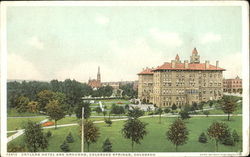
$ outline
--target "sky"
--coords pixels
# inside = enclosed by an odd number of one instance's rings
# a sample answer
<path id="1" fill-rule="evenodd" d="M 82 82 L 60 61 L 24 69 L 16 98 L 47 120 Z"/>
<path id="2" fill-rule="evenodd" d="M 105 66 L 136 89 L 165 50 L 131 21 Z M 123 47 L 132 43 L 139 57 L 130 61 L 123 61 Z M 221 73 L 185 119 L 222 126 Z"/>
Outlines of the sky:
<path id="1" fill-rule="evenodd" d="M 8 68 L 8 79 L 34 80 L 49 81 L 53 79 L 64 80 L 68 78 L 83 82 L 87 82 L 89 78 L 96 78 L 98 66 L 100 65 L 102 81 L 131 81 L 139 79 L 137 75 L 143 68 L 160 66 L 165 62 L 170 62 L 178 54 L 181 60 L 190 60 L 190 55 L 195 46 L 198 51 L 202 62 L 209 60 L 211 64 L 215 65 L 217 59 L 219 62 L 219 66 L 226 69 L 224 73 L 224 78 L 233 78 L 238 75 L 242 78 L 242 24 L 241 7 L 233 6 L 201 6 L 197 7 L 187 6 L 112 6 L 79 6 L 75 7 L 69 6 L 38 6 L 34 7 L 20 6 L 9 6 L 7 9 L 7 34 Z"/>

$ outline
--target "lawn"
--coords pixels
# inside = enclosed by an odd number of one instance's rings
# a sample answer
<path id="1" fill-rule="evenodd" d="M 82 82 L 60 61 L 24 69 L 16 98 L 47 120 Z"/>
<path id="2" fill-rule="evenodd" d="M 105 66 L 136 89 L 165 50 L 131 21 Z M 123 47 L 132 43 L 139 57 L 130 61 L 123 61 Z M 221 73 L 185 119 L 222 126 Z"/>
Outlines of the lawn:
<path id="1" fill-rule="evenodd" d="M 236 129 L 239 135 L 242 135 L 242 117 L 232 117 L 231 121 L 226 121 L 226 117 L 194 117 L 186 121 L 187 126 L 189 130 L 189 139 L 185 145 L 178 147 L 178 151 L 183 152 L 214 152 L 215 146 L 214 141 L 209 139 L 207 144 L 202 144 L 198 142 L 198 138 L 201 132 L 205 132 L 211 123 L 216 120 L 226 122 L 232 130 Z M 148 123 L 147 127 L 148 133 L 140 144 L 135 144 L 134 149 L 135 152 L 174 152 L 175 148 L 173 144 L 167 140 L 165 134 L 170 125 L 175 118 L 162 118 L 162 122 L 160 125 L 158 122 L 158 117 L 154 118 L 146 118 L 140 119 L 145 122 Z M 109 138 L 112 143 L 112 148 L 114 152 L 131 152 L 131 141 L 122 137 L 121 133 L 121 129 L 125 121 L 118 121 L 113 123 L 111 127 L 107 127 L 105 123 L 100 123 L 96 124 L 99 128 L 101 133 L 100 137 L 96 143 L 90 145 L 90 152 L 102 152 L 102 144 L 105 139 Z M 81 143 L 79 133 L 79 126 L 73 126 L 71 127 L 67 127 L 55 129 L 50 129 L 52 133 L 52 136 L 49 140 L 49 148 L 45 151 L 52 152 L 60 152 L 60 146 L 69 132 L 72 132 L 75 142 L 70 144 L 70 150 L 74 152 L 79 152 Z M 219 152 L 233 152 L 242 151 L 242 142 L 233 147 L 229 146 L 219 145 Z M 20 144 L 22 141 L 23 136 L 20 136 L 15 140 L 9 143 Z M 43 131 L 47 132 L 48 128 Z M 85 146 L 85 152 L 86 150 L 86 144 Z"/>
<path id="2" fill-rule="evenodd" d="M 220 108 L 220 104 L 216 104 L 217 108 L 216 106 L 215 109 L 211 110 L 209 110 L 209 113 L 212 114 L 225 114 Z M 242 102 L 238 103 L 237 104 L 237 108 L 235 112 L 232 113 L 235 114 L 242 114 Z M 202 111 L 200 111 L 196 113 L 200 114 L 204 114 L 203 113 Z"/>
<path id="3" fill-rule="evenodd" d="M 50 119 L 47 117 L 34 117 L 32 118 L 8 118 L 7 123 L 7 130 L 10 131 L 22 129 L 24 128 L 24 126 L 28 121 L 39 122 L 45 119 Z M 75 117 L 68 117 L 68 116 L 62 119 L 57 121 L 57 125 L 66 124 L 78 123 L 80 121 Z M 95 121 L 104 121 L 104 118 L 100 117 L 96 117 L 94 118 L 89 118 L 90 120 Z M 115 118 L 109 118 L 112 119 L 117 119 Z M 54 120 L 50 120 L 53 121 L 54 123 Z M 108 116 L 105 117 L 108 118 Z M 117 118 L 119 118 L 118 116 Z"/>
<path id="4" fill-rule="evenodd" d="M 20 117 L 35 116 L 43 116 L 43 114 L 37 113 L 33 113 L 27 112 L 21 113 L 17 112 L 17 110 L 13 108 L 9 109 L 8 108 L 7 115 L 9 117 Z"/>
<path id="5" fill-rule="evenodd" d="M 42 117 L 38 117 L 28 118 L 8 118 L 7 121 L 7 131 L 9 131 L 23 129 L 25 124 L 29 121 L 38 122 L 42 121 L 42 120 L 46 119 L 46 116 Z"/>
<path id="6" fill-rule="evenodd" d="M 14 135 L 16 132 L 10 132 L 12 133 L 7 133 L 7 137 Z"/>

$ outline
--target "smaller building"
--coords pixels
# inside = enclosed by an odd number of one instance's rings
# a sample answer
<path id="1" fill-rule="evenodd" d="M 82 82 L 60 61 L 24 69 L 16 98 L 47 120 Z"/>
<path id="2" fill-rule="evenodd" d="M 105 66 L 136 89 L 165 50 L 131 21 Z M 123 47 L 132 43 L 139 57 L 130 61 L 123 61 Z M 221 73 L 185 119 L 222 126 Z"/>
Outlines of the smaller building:
<path id="1" fill-rule="evenodd" d="M 101 86 L 101 80 L 100 67 L 98 67 L 97 79 L 89 79 L 88 84 L 90 86 L 93 88 L 100 88 Z"/>
<path id="2" fill-rule="evenodd" d="M 242 79 L 239 78 L 239 76 L 235 77 L 237 78 L 231 79 L 223 79 L 223 92 L 228 93 L 237 93 L 242 94 Z"/>

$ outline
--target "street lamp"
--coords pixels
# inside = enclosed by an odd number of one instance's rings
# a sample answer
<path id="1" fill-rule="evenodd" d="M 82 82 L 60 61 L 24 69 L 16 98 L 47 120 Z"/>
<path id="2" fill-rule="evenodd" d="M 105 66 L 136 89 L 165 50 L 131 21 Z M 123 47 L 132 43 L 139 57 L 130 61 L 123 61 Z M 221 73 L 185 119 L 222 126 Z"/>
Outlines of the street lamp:
<path id="1" fill-rule="evenodd" d="M 81 152 L 84 152 L 84 107 L 82 107 L 82 143 Z"/>

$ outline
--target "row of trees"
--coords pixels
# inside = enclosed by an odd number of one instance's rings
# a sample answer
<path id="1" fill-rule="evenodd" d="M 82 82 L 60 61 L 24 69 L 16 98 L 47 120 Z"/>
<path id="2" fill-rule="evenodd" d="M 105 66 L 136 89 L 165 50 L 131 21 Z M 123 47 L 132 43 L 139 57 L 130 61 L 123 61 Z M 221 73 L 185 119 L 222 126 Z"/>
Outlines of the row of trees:
<path id="1" fill-rule="evenodd" d="M 44 82 L 32 81 L 28 82 L 24 81 L 20 83 L 21 82 L 8 82 L 7 85 L 7 93 L 8 97 L 7 104 L 9 108 L 16 108 L 20 102 L 26 103 L 29 102 L 36 101 L 34 102 L 48 101 L 47 99 L 51 99 L 51 97 L 55 96 L 51 93 L 57 93 L 57 97 L 60 93 L 61 94 L 60 96 L 64 98 L 64 103 L 69 105 L 69 106 L 73 107 L 78 103 L 82 101 L 82 97 L 91 95 L 101 97 L 101 96 L 108 97 L 112 95 L 113 90 L 114 89 L 110 86 L 101 87 L 96 90 L 94 90 L 89 86 L 87 84 L 78 82 L 74 80 L 66 79 L 68 80 L 63 81 L 53 80 L 49 82 Z M 34 103 L 30 103 L 30 109 L 26 111 L 33 111 L 32 110 L 32 104 L 34 105 Z M 19 111 L 21 112 L 26 110 L 27 109 L 21 108 Z M 44 102 L 42 105 L 43 105 L 44 108 Z"/>

